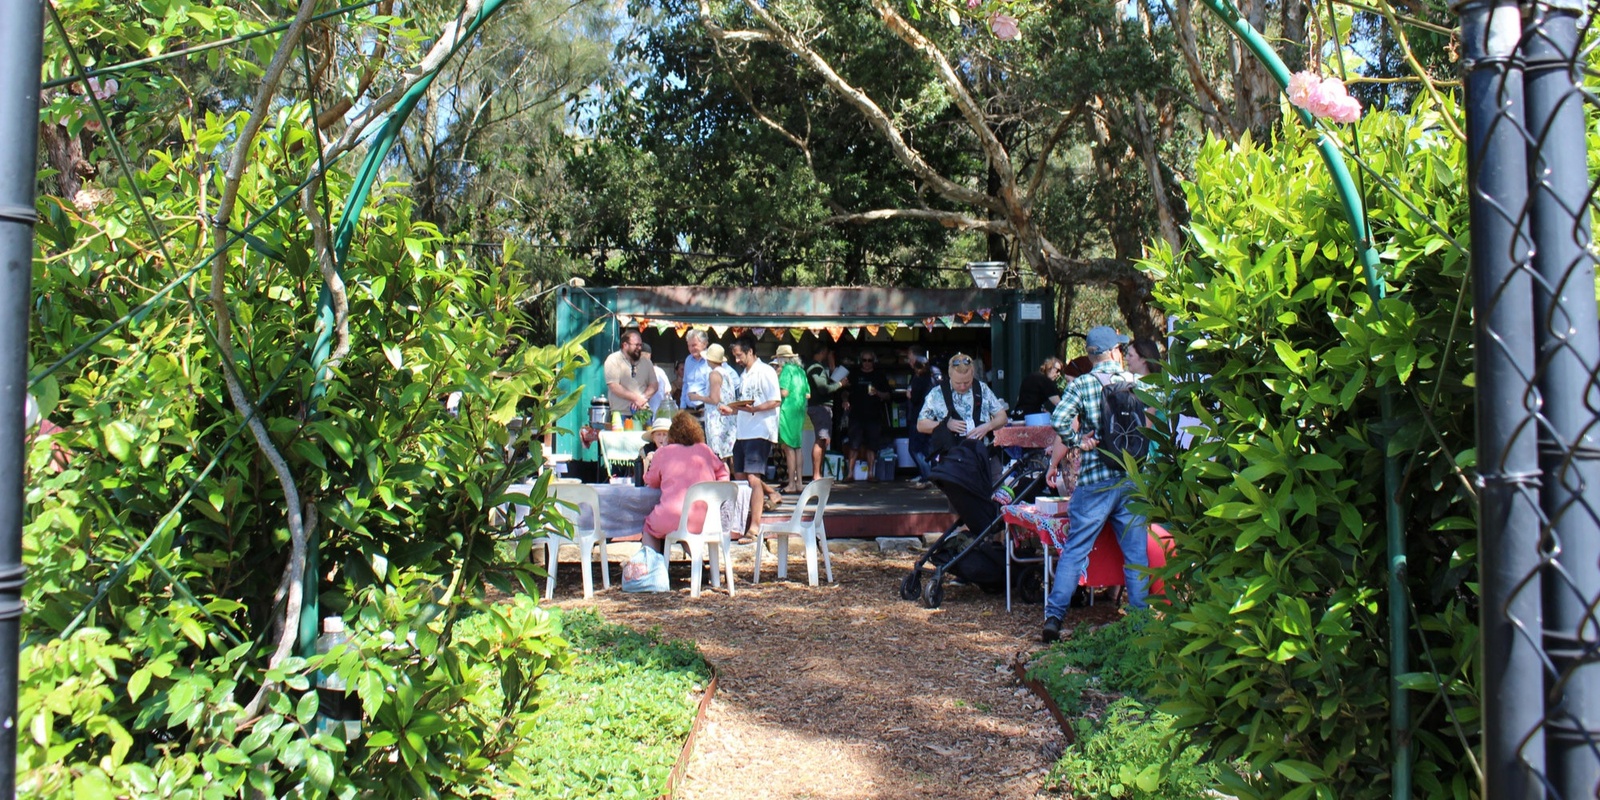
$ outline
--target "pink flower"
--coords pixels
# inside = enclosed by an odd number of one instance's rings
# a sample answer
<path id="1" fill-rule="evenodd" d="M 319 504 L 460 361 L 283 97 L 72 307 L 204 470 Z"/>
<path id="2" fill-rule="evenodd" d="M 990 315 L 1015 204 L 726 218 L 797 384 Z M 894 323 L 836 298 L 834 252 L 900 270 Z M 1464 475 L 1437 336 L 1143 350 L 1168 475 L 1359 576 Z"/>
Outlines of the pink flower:
<path id="1" fill-rule="evenodd" d="M 1308 71 L 1302 71 L 1291 76 L 1287 89 L 1288 98 L 1292 106 L 1304 109 L 1308 108 L 1309 97 L 1320 86 L 1320 80 L 1316 74 Z"/>
<path id="2" fill-rule="evenodd" d="M 1286 90 L 1291 105 L 1304 109 L 1316 117 L 1339 123 L 1350 123 L 1358 121 L 1361 115 L 1361 104 L 1354 98 L 1349 96 L 1344 83 L 1335 77 L 1319 78 L 1314 72 L 1305 71 L 1292 75 Z"/>
<path id="3" fill-rule="evenodd" d="M 976 9 L 982 2 L 982 0 L 967 0 L 966 4 L 968 9 Z"/>
<path id="4" fill-rule="evenodd" d="M 996 11 L 990 18 L 990 28 L 996 37 L 1002 40 L 1012 40 L 1017 38 L 1020 33 L 1017 20 L 1013 17 Z"/>
<path id="5" fill-rule="evenodd" d="M 1328 118 L 1337 123 L 1347 124 L 1359 121 L 1362 113 L 1361 103 L 1355 98 L 1346 95 L 1338 101 L 1337 106 Z"/>

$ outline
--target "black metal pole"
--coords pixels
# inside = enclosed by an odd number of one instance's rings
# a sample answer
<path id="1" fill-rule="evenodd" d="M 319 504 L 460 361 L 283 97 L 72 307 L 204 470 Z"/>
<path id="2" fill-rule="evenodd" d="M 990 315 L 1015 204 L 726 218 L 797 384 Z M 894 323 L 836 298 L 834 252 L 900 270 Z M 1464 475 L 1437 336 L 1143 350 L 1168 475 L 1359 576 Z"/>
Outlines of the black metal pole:
<path id="1" fill-rule="evenodd" d="M 1579 19 L 1584 10 L 1582 0 L 1552 0 L 1535 4 L 1521 42 L 1527 124 L 1531 230 L 1535 252 L 1535 332 L 1538 357 L 1538 383 L 1545 424 L 1539 429 L 1543 511 L 1548 522 L 1547 549 L 1554 554 L 1543 573 L 1543 647 L 1556 674 L 1546 676 L 1546 774 L 1553 797 L 1594 799 L 1600 782 L 1600 761 L 1594 750 L 1600 741 L 1600 666 L 1593 650 L 1600 637 L 1591 608 L 1600 597 L 1600 444 L 1595 439 L 1600 396 L 1593 373 L 1600 360 L 1600 320 L 1596 314 L 1595 272 L 1588 206 L 1588 170 L 1573 167 L 1587 162 L 1584 100 L 1578 63 Z"/>
<path id="2" fill-rule="evenodd" d="M 1517 4 L 1512 0 L 1470 0 L 1454 7 L 1461 20 L 1468 144 L 1468 188 L 1474 291 L 1479 472 L 1482 492 L 1480 528 L 1482 696 L 1485 800 L 1520 800 L 1545 797 L 1539 773 L 1544 769 L 1542 662 L 1538 638 L 1541 628 L 1537 428 L 1538 400 L 1534 385 L 1535 353 L 1532 329 L 1531 243 L 1526 234 L 1527 171 L 1523 130 L 1522 66 L 1514 56 L 1522 25 Z"/>
<path id="3" fill-rule="evenodd" d="M 42 0 L 0 0 L 0 87 L 0 797 L 13 798 L 15 793 L 19 633 L 24 573 L 22 555 L 25 413 L 27 373 L 37 146 L 41 90 Z"/>

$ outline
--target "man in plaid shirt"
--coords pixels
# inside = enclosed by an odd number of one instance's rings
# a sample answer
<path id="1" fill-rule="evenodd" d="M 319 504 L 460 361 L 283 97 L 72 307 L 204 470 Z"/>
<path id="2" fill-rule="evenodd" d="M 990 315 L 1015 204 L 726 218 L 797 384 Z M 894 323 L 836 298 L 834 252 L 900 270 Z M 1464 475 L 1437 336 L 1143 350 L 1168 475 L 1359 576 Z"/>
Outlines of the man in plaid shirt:
<path id="1" fill-rule="evenodd" d="M 1134 485 L 1120 466 L 1113 466 L 1111 457 L 1097 450 L 1096 433 L 1101 421 L 1105 384 L 1136 379 L 1122 367 L 1122 347 L 1131 340 L 1107 325 L 1093 328 L 1086 336 L 1087 352 L 1095 364 L 1089 373 L 1075 378 L 1063 392 L 1062 400 L 1053 413 L 1052 424 L 1066 446 L 1082 450 L 1079 478 L 1071 499 L 1069 527 L 1045 607 L 1046 620 L 1041 639 L 1047 643 L 1059 640 L 1061 626 L 1072 597 L 1087 566 L 1089 553 L 1109 517 L 1124 555 L 1128 604 L 1135 608 L 1146 608 L 1147 579 L 1142 570 L 1147 566 L 1147 520 L 1128 509 Z"/>

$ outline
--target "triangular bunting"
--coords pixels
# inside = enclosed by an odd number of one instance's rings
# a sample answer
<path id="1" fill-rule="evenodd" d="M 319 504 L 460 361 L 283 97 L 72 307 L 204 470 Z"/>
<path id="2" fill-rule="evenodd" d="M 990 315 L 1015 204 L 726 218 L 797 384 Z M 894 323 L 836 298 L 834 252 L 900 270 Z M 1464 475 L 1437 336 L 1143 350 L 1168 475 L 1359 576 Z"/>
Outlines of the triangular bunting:
<path id="1" fill-rule="evenodd" d="M 826 326 L 826 330 L 834 341 L 840 341 L 844 334 L 845 330 L 843 326 Z"/>
<path id="2" fill-rule="evenodd" d="M 976 312 L 970 311 L 958 312 L 955 316 L 964 324 L 969 323 L 973 318 Z"/>
<path id="3" fill-rule="evenodd" d="M 713 333 L 719 338 L 725 336 L 729 330 L 729 326 L 725 325 L 712 325 L 710 327 Z"/>
<path id="4" fill-rule="evenodd" d="M 806 331 L 802 328 L 796 327 L 789 330 L 790 337 L 796 342 L 800 342 L 805 334 Z"/>
<path id="5" fill-rule="evenodd" d="M 982 308 L 978 310 L 978 314 L 987 322 L 990 318 L 992 312 L 990 308 Z"/>
<path id="6" fill-rule="evenodd" d="M 664 321 L 658 321 L 653 323 L 653 327 L 656 333 L 661 334 L 673 329 L 673 323 Z"/>
<path id="7" fill-rule="evenodd" d="M 682 322 L 678 322 L 673 324 L 676 332 L 679 337 L 683 337 L 690 329 L 690 324 Z"/>
<path id="8" fill-rule="evenodd" d="M 781 342 L 787 334 L 787 329 L 780 327 L 773 327 L 768 330 L 772 333 L 773 337 Z"/>
<path id="9" fill-rule="evenodd" d="M 933 317 L 928 317 L 923 319 L 922 324 L 927 331 L 931 332 L 934 328 L 937 320 Z"/>
<path id="10" fill-rule="evenodd" d="M 888 322 L 884 327 L 889 336 L 893 337 L 901 327 L 900 323 L 892 322 Z"/>
<path id="11" fill-rule="evenodd" d="M 877 336 L 881 329 L 881 325 L 867 325 L 863 327 L 869 336 Z"/>
<path id="12" fill-rule="evenodd" d="M 946 327 L 954 327 L 955 321 L 954 315 L 943 315 L 938 318 L 940 324 Z"/>
<path id="13" fill-rule="evenodd" d="M 749 329 L 756 339 L 760 339 L 764 337 L 767 331 L 767 329 L 763 327 Z"/>
<path id="14" fill-rule="evenodd" d="M 730 330 L 731 334 L 736 338 L 741 337 L 748 329 L 744 327 L 734 326 Z"/>
<path id="15" fill-rule="evenodd" d="M 644 318 L 637 318 L 637 327 L 641 332 L 645 330 L 647 326 L 651 324 L 651 321 Z"/>
<path id="16" fill-rule="evenodd" d="M 629 315 L 618 315 L 617 318 L 619 326 L 626 327 L 633 325 L 633 318 Z"/>

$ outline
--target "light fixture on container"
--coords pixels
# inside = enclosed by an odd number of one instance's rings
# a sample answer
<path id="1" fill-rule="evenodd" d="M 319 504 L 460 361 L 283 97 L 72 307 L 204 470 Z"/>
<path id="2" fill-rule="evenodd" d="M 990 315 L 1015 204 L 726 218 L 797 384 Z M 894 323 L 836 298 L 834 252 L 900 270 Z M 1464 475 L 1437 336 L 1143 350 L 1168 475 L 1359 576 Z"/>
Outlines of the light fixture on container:
<path id="1" fill-rule="evenodd" d="M 975 286 L 980 289 L 992 289 L 997 287 L 1005 271 L 1007 262 L 1001 261 L 982 261 L 978 262 L 968 262 L 967 269 Z"/>

